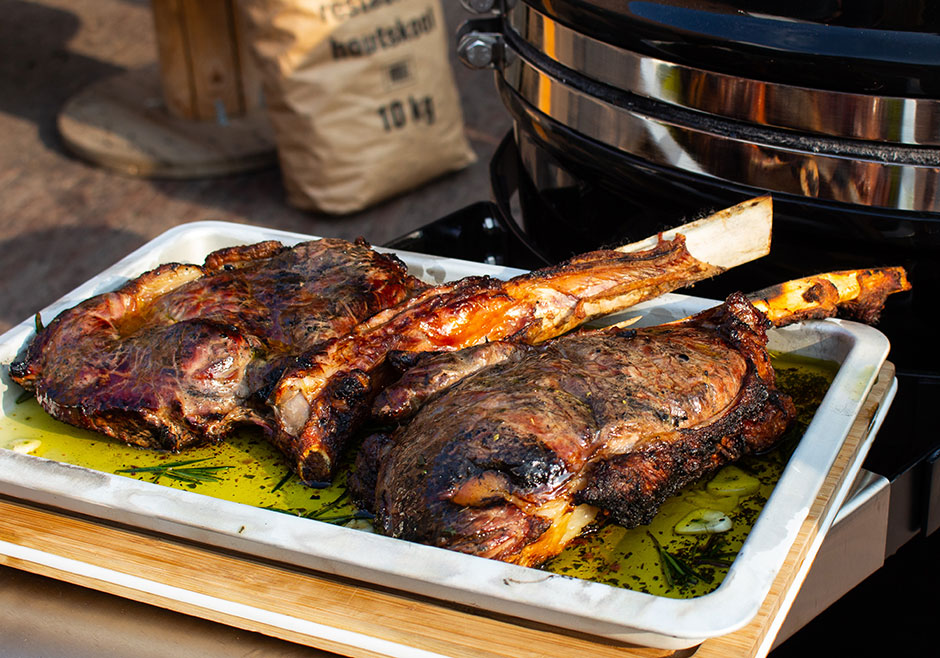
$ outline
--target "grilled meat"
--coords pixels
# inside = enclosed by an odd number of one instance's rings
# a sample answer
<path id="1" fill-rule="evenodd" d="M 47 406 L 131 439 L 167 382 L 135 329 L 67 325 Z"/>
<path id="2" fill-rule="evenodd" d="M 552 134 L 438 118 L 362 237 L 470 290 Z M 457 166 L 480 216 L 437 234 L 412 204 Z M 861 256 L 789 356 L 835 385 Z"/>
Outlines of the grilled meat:
<path id="1" fill-rule="evenodd" d="M 723 307 L 683 324 L 642 330 L 618 329 L 576 333 L 539 346 L 504 346 L 500 353 L 485 345 L 494 360 L 441 392 L 433 384 L 437 371 L 450 369 L 452 357 L 444 354 L 427 361 L 375 401 L 379 421 L 403 420 L 396 398 L 425 396 L 430 399 L 393 439 L 371 439 L 356 469 L 359 478 L 375 470 L 374 510 L 378 527 L 385 534 L 521 564 L 537 564 L 555 552 L 559 537 L 542 537 L 549 528 L 565 526 L 558 534 L 568 540 L 580 533 L 580 524 L 591 521 L 599 508 L 610 510 L 618 520 L 632 526 L 646 521 L 670 493 L 710 469 L 753 449 L 766 447 L 785 427 L 794 413 L 790 401 L 774 389 L 762 319 L 742 298 L 733 298 Z M 371 452 L 377 459 L 371 464 L 364 461 Z M 594 508 L 575 511 L 583 503 Z"/>
<path id="2" fill-rule="evenodd" d="M 870 324 L 876 324 L 888 296 L 912 288 L 902 267 L 884 267 L 878 268 L 829 272 L 782 283 L 749 294 L 748 298 L 776 327 L 810 319 L 820 319 L 836 316 Z"/>
<path id="3" fill-rule="evenodd" d="M 274 442 L 291 456 L 300 477 L 307 483 L 331 479 L 338 459 L 350 436 L 367 419 L 372 397 L 386 382 L 385 360 L 390 351 L 452 350 L 507 338 L 534 344 L 566 332 L 592 318 L 638 303 L 718 273 L 721 269 L 691 258 L 680 236 L 645 251 L 627 254 L 615 251 L 590 252 L 560 265 L 502 281 L 486 277 L 470 277 L 426 290 L 398 306 L 378 314 L 318 352 L 307 354 L 281 378 L 271 399 L 280 425 Z"/>
<path id="4" fill-rule="evenodd" d="M 21 359 L 10 365 L 11 378 L 35 394 L 41 405 L 54 417 L 77 426 L 95 430 L 130 444 L 172 450 L 223 437 L 237 423 L 255 423 L 270 430 L 273 421 L 263 401 L 285 366 L 296 355 L 349 332 L 356 324 L 428 286 L 410 275 L 397 257 L 376 253 L 364 243 L 323 238 L 289 248 L 273 241 L 219 250 L 209 255 L 203 265 L 166 264 L 146 273 L 111 292 L 98 295 L 60 314 L 32 340 Z"/>
<path id="5" fill-rule="evenodd" d="M 508 339 L 533 345 L 563 334 L 589 320 L 618 311 L 760 257 L 769 252 L 772 217 L 771 197 L 759 197 L 649 238 L 616 249 L 591 252 L 557 265 L 501 282 L 487 277 L 472 277 L 432 288 L 374 317 L 317 353 L 308 353 L 284 374 L 269 401 L 279 422 L 274 442 L 289 456 L 303 482 L 314 483 L 331 479 L 343 450 L 368 416 L 372 398 L 388 381 L 387 355 L 393 351 L 451 351 L 482 343 Z"/>
<path id="6" fill-rule="evenodd" d="M 740 293 L 720 305 L 683 321 L 646 329 L 614 328 L 570 334 L 541 345 L 489 344 L 458 352 L 424 357 L 375 400 L 374 413 L 381 423 L 404 423 L 394 434 L 376 434 L 365 441 L 351 483 L 356 496 L 376 514 L 376 527 L 385 534 L 524 565 L 538 564 L 559 551 L 602 511 L 629 528 L 649 522 L 669 494 L 742 455 L 771 448 L 795 415 L 791 400 L 775 388 L 775 376 L 766 350 L 768 319 Z M 859 306 L 857 292 L 843 295 L 823 277 L 756 296 L 756 303 L 770 310 L 782 289 L 807 291 L 801 305 L 788 295 L 789 314 L 775 314 L 778 326 L 800 318 L 808 306 L 828 315 L 838 306 Z M 851 279 L 881 290 L 869 302 L 879 306 L 886 294 L 909 287 L 900 270 L 865 272 Z"/>

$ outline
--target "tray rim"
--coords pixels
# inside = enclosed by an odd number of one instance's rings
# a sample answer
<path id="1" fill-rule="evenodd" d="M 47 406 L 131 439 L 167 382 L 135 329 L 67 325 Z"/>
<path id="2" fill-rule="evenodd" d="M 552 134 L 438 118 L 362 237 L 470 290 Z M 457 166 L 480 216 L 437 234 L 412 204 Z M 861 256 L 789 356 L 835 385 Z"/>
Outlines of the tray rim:
<path id="1" fill-rule="evenodd" d="M 816 493 L 817 486 L 791 520 L 777 551 L 771 551 L 769 567 L 756 574 L 760 584 L 744 598 L 735 584 L 747 575 L 738 564 L 748 565 L 750 537 L 721 587 L 709 594 L 692 599 L 669 599 L 557 575 L 315 522 L 317 538 L 333 549 L 299 553 L 296 546 L 286 547 L 252 532 L 191 526 L 192 519 L 171 515 L 141 517 L 141 510 L 118 509 L 85 491 L 76 495 L 73 479 L 93 477 L 100 486 L 101 475 L 106 482 L 105 492 L 178 497 L 183 508 L 192 496 L 223 515 L 238 518 L 245 507 L 273 517 L 262 522 L 265 532 L 276 529 L 291 537 L 309 535 L 290 525 L 310 522 L 242 504 L 38 458 L 0 450 L 0 493 L 145 527 L 175 536 L 279 559 L 289 554 L 297 565 L 409 591 L 589 633 L 674 648 L 683 648 L 742 627 L 756 614 L 778 569 L 787 553 Z M 303 234 L 223 222 L 195 222 L 178 226 L 155 238 L 41 311 L 54 314 L 97 291 L 114 288 L 122 279 L 154 266 L 144 264 L 159 246 L 191 238 L 200 231 L 223 233 L 237 240 L 279 239 L 286 242 L 317 238 Z M 851 345 L 832 389 L 841 378 L 855 377 L 867 367 L 874 372 L 867 382 L 852 381 L 852 395 L 839 401 L 833 420 L 814 432 L 841 432 L 843 440 L 888 351 L 887 339 L 872 327 L 836 320 L 810 323 L 818 333 L 850 341 L 874 343 L 877 365 L 868 353 L 863 364 L 855 364 Z M 462 269 L 499 276 L 511 276 L 519 270 L 394 250 L 408 263 L 417 262 L 426 275 L 437 267 Z M 411 564 L 412 569 L 378 569 L 372 561 L 350 560 L 347 545 L 352 532 L 359 544 L 383 553 L 390 552 Z M 429 584 L 413 567 L 430 561 L 452 574 L 471 564 L 477 581 L 484 577 L 489 586 L 472 588 L 450 577 Z M 794 454 L 802 469 L 808 469 L 821 478 L 827 473 L 842 441 L 801 453 L 803 442 Z M 673 294 L 637 307 L 655 309 L 687 303 L 704 307 L 717 302 Z M 33 329 L 29 318 L 0 336 L 0 350 L 18 340 L 22 344 Z M 537 601 L 505 583 L 528 584 L 536 574 L 541 582 Z M 595 605 L 590 616 L 572 614 L 571 601 L 586 601 Z M 627 625 L 619 613 L 626 602 L 637 608 Z M 770 523 L 762 513 L 750 536 Z M 722 621 L 700 609 L 722 610 Z M 681 617 L 685 625 L 678 631 L 673 621 Z M 801 332 L 800 325 L 777 331 Z M 779 484 L 767 506 L 778 497 Z M 780 484 L 792 469 L 788 465 Z"/>

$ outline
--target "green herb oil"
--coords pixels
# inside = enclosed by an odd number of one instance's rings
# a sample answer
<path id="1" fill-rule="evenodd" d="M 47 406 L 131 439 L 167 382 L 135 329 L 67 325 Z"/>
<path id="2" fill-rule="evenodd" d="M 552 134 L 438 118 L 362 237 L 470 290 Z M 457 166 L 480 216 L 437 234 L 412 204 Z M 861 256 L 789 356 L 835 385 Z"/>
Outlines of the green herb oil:
<path id="1" fill-rule="evenodd" d="M 688 598 L 703 595 L 718 587 L 780 476 L 789 457 L 823 397 L 837 369 L 837 364 L 778 356 L 773 357 L 780 387 L 794 397 L 799 413 L 798 422 L 776 449 L 765 455 L 748 457 L 689 487 L 666 502 L 650 525 L 629 530 L 612 523 L 575 540 L 564 552 L 542 567 L 549 571 L 667 597 Z M 54 420 L 31 399 L 17 402 L 0 421 L 0 447 L 21 447 L 36 456 L 232 501 L 367 530 L 372 529 L 368 520 L 358 513 L 345 488 L 348 465 L 328 488 L 314 489 L 303 485 L 289 470 L 281 454 L 257 432 L 244 430 L 221 443 L 188 449 L 180 455 L 132 447 Z M 716 510 L 730 518 L 733 529 L 717 534 L 683 534 L 676 531 L 677 523 L 701 510 Z"/>
<path id="2" fill-rule="evenodd" d="M 541 567 L 549 571 L 670 598 L 693 598 L 714 591 L 721 583 L 779 479 L 790 457 L 834 378 L 838 364 L 784 355 L 772 355 L 779 387 L 793 397 L 798 413 L 797 421 L 774 449 L 766 454 L 746 457 L 693 484 L 666 501 L 650 524 L 629 530 L 611 522 L 577 538 L 564 552 Z M 676 528 L 706 510 L 720 511 L 731 520 L 731 530 L 719 533 L 684 534 Z"/>

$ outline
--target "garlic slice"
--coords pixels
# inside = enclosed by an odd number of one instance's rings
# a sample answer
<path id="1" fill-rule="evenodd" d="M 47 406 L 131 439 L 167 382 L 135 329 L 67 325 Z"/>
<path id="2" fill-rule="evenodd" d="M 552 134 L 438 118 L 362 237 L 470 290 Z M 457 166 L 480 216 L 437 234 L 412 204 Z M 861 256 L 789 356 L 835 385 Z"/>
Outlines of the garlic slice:
<path id="1" fill-rule="evenodd" d="M 372 522 L 367 519 L 354 519 L 343 524 L 345 527 L 357 530 L 374 533 L 374 527 Z"/>
<path id="2" fill-rule="evenodd" d="M 28 454 L 34 451 L 41 445 L 41 441 L 37 439 L 15 439 L 7 442 L 0 446 L 22 454 Z"/>
<path id="3" fill-rule="evenodd" d="M 701 508 L 693 511 L 686 515 L 676 524 L 675 529 L 676 533 L 683 534 L 714 534 L 729 531 L 732 527 L 732 521 L 726 514 L 718 510 Z"/>
<path id="4" fill-rule="evenodd" d="M 732 464 L 721 469 L 706 485 L 706 490 L 710 493 L 720 496 L 746 496 L 754 493 L 760 488 L 760 480 Z"/>

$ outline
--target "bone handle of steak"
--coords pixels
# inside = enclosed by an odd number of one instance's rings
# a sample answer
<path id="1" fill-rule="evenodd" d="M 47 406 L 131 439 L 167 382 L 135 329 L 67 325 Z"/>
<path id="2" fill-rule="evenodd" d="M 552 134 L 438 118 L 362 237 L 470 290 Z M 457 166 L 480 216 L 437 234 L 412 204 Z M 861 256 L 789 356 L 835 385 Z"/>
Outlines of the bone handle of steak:
<path id="1" fill-rule="evenodd" d="M 877 268 L 839 271 L 814 275 L 775 285 L 747 295 L 749 301 L 766 315 L 773 325 L 779 327 L 805 320 L 841 316 L 872 324 L 876 322 L 888 295 L 909 290 L 911 286 L 902 267 Z"/>
<path id="2" fill-rule="evenodd" d="M 501 282 L 478 277 L 437 286 L 395 308 L 384 311 L 320 353 L 311 355 L 307 365 L 285 375 L 278 384 L 273 404 L 279 425 L 278 445 L 292 457 L 303 480 L 329 480 L 348 437 L 356 430 L 372 397 L 382 386 L 374 379 L 390 349 L 417 351 L 464 348 L 478 343 L 509 338 L 533 344 L 543 342 L 589 321 L 718 274 L 727 268 L 768 253 L 773 209 L 769 196 L 744 203 L 660 235 L 614 250 L 601 250 L 577 256 L 568 261 Z M 689 251 L 686 233 L 692 234 L 698 252 L 706 261 Z"/>
<path id="3" fill-rule="evenodd" d="M 616 251 L 633 252 L 652 248 L 660 239 L 672 239 L 678 234 L 684 235 L 689 253 L 698 260 L 727 269 L 752 261 L 769 253 L 771 244 L 773 206 L 771 196 L 761 196 L 746 201 L 703 218 L 666 231 L 657 236 L 652 236 L 640 241 L 619 247 Z"/>
<path id="4" fill-rule="evenodd" d="M 539 270 L 510 281 L 507 286 L 518 280 L 532 298 L 539 287 L 558 293 L 579 298 L 576 307 L 562 320 L 563 313 L 548 313 L 528 328 L 523 339 L 527 342 L 538 343 L 571 330 L 587 321 L 624 310 L 636 304 L 718 274 L 723 271 L 767 255 L 771 248 L 773 205 L 770 195 L 749 200 L 699 219 L 632 243 L 618 247 L 613 251 L 628 254 L 654 254 L 672 240 L 682 240 L 686 254 L 699 263 L 699 272 L 679 285 L 668 271 L 650 275 L 642 292 L 635 286 L 622 290 L 611 284 L 613 277 L 599 274 L 604 264 L 598 259 L 605 258 L 610 266 L 616 262 L 606 252 L 592 252 L 573 259 L 570 263 L 578 261 L 583 266 L 593 258 L 598 261 L 593 273 L 594 282 L 605 281 L 600 294 L 587 286 L 578 284 L 574 276 L 558 277 L 551 267 Z M 656 280 L 661 276 L 671 281 L 663 285 Z M 549 309 L 551 303 L 542 306 Z"/>

